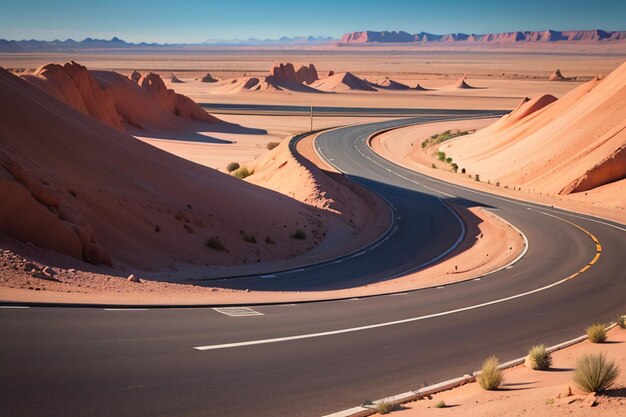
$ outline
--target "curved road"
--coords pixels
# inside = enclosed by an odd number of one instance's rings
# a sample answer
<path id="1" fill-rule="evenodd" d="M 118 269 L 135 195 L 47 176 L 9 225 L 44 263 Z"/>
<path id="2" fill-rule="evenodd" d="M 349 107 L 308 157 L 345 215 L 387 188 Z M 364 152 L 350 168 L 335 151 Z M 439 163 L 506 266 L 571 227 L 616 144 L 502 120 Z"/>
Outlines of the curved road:
<path id="1" fill-rule="evenodd" d="M 293 305 L 258 306 L 250 310 L 228 310 L 232 317 L 209 308 L 132 310 L 40 308 L 0 310 L 0 415 L 23 416 L 277 416 L 316 416 L 355 406 L 364 401 L 414 389 L 475 370 L 486 356 L 494 354 L 505 360 L 523 355 L 532 343 L 553 344 L 579 335 L 589 322 L 613 320 L 626 306 L 625 237 L 623 225 L 565 211 L 478 192 L 435 180 L 394 165 L 372 152 L 365 141 L 372 133 L 390 127 L 465 116 L 464 111 L 347 127 L 323 133 L 316 141 L 317 151 L 353 180 L 375 190 L 394 207 L 395 223 L 387 238 L 366 250 L 334 262 L 271 276 L 223 281 L 235 287 L 313 289 L 346 287 L 356 276 L 378 281 L 418 267 L 450 248 L 462 232 L 462 225 L 441 200 L 453 199 L 462 204 L 485 206 L 522 230 L 530 243 L 527 254 L 512 267 L 474 281 L 389 296 Z"/>

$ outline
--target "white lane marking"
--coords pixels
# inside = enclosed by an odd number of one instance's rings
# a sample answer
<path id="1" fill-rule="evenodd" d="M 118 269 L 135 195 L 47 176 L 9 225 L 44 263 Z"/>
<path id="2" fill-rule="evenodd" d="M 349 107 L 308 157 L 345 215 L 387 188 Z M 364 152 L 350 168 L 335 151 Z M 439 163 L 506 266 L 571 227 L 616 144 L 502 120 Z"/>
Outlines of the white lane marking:
<path id="1" fill-rule="evenodd" d="M 259 278 L 264 279 L 272 278 L 276 278 L 278 276 L 275 274 L 267 274 L 263 275 L 260 275 Z"/>
<path id="2" fill-rule="evenodd" d="M 385 296 L 401 296 L 409 294 L 406 292 L 402 292 L 404 293 L 398 293 L 388 294 Z"/>
<path id="3" fill-rule="evenodd" d="M 482 303 L 460 308 L 431 314 L 393 321 L 355 327 L 323 332 L 281 337 L 213 345 L 197 346 L 192 348 L 200 351 L 232 348 L 246 346 L 265 344 L 305 339 L 329 336 L 349 333 L 374 329 L 404 324 L 419 321 L 441 317 L 481 308 L 509 301 L 547 290 L 568 281 L 569 277 L 550 284 L 533 290 L 503 298 Z"/>
<path id="4" fill-rule="evenodd" d="M 102 310 L 107 311 L 146 311 L 150 309 L 146 308 L 105 308 Z"/>
<path id="5" fill-rule="evenodd" d="M 27 306 L 0 306 L 0 309 L 28 309 L 31 307 Z"/>
<path id="6" fill-rule="evenodd" d="M 213 308 L 213 310 L 217 312 L 228 316 L 235 317 L 241 317 L 254 316 L 265 315 L 260 312 L 247 307 L 223 307 L 221 308 Z"/>
<path id="7" fill-rule="evenodd" d="M 443 289 L 446 287 L 444 286 L 440 286 L 436 287 L 436 289 Z"/>
<path id="8" fill-rule="evenodd" d="M 332 263 L 337 264 L 343 262 L 343 259 L 339 259 L 335 261 Z"/>

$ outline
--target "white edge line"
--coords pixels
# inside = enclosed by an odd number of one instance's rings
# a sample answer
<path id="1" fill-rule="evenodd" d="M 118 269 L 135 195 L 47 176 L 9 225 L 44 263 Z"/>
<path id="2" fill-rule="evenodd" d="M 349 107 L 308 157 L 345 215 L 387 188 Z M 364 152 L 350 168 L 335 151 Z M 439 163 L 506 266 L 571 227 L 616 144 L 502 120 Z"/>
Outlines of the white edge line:
<path id="1" fill-rule="evenodd" d="M 212 345 L 198 346 L 192 348 L 201 351 L 222 349 L 273 343 L 337 335 L 403 324 L 429 319 L 446 316 L 462 312 L 477 309 L 531 295 L 554 287 L 568 281 L 569 277 L 551 284 L 532 290 L 522 293 L 499 299 L 447 311 L 393 321 L 330 331 L 298 335 L 238 342 Z"/>
<path id="2" fill-rule="evenodd" d="M 0 306 L 0 309 L 28 309 L 31 307 L 27 306 L 13 306 L 7 305 L 5 306 Z"/>

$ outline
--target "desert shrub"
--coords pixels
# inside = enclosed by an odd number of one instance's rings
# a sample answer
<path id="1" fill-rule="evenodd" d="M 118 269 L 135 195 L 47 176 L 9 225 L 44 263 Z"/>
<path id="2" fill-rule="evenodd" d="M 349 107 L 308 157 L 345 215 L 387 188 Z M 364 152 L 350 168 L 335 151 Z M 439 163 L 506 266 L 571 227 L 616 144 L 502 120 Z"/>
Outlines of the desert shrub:
<path id="1" fill-rule="evenodd" d="M 267 149 L 270 150 L 274 149 L 275 148 L 279 145 L 279 142 L 269 142 L 266 146 Z"/>
<path id="2" fill-rule="evenodd" d="M 483 363 L 481 372 L 477 379 L 481 387 L 486 390 L 494 390 L 498 388 L 502 382 L 503 378 L 502 371 L 498 368 L 499 364 L 498 359 L 494 356 L 490 356 L 492 357 L 487 358 Z"/>
<path id="3" fill-rule="evenodd" d="M 451 164 L 453 159 L 451 157 L 447 157 L 445 160 L 445 162 L 450 164 L 450 162 Z"/>
<path id="4" fill-rule="evenodd" d="M 208 239 L 207 239 L 205 243 L 206 246 L 212 249 L 219 251 L 223 251 L 226 249 L 225 248 L 219 237 L 212 237 Z"/>
<path id="5" fill-rule="evenodd" d="M 445 408 L 447 407 L 446 403 L 442 400 L 438 402 L 437 402 L 434 407 L 437 408 Z"/>
<path id="6" fill-rule="evenodd" d="M 431 168 L 436 169 L 437 169 L 437 167 L 433 162 L 431 165 Z"/>
<path id="7" fill-rule="evenodd" d="M 612 386 L 620 372 L 619 367 L 612 361 L 608 360 L 604 351 L 597 354 L 588 354 L 584 355 L 578 359 L 574 372 L 573 379 L 574 383 L 580 387 L 583 391 L 598 393 L 604 391 Z"/>
<path id="8" fill-rule="evenodd" d="M 234 171 L 233 175 L 238 178 L 242 179 L 247 177 L 253 174 L 253 171 L 251 171 L 246 167 L 242 167 Z"/>
<path id="9" fill-rule="evenodd" d="M 269 244 L 275 245 L 276 243 L 276 242 L 271 236 L 267 236 L 265 240 L 266 243 Z"/>
<path id="10" fill-rule="evenodd" d="M 545 370 L 549 369 L 552 363 L 552 357 L 550 352 L 546 348 L 545 344 L 540 344 L 532 347 L 529 351 L 526 360 L 531 369 L 536 370 Z"/>
<path id="11" fill-rule="evenodd" d="M 393 402 L 381 402 L 377 404 L 375 409 L 377 413 L 382 414 L 388 414 L 399 409 L 399 405 Z"/>
<path id="12" fill-rule="evenodd" d="M 617 320 L 617 323 L 620 328 L 625 329 L 626 329 L 626 315 L 620 315 Z"/>
<path id="13" fill-rule="evenodd" d="M 438 150 L 437 155 L 438 160 L 439 160 L 443 162 L 446 160 L 446 156 L 445 152 L 439 151 Z"/>
<path id="14" fill-rule="evenodd" d="M 237 162 L 232 162 L 227 165 L 226 169 L 228 172 L 232 172 L 240 168 L 240 164 Z"/>
<path id="15" fill-rule="evenodd" d="M 474 176 L 474 180 L 476 181 L 480 181 L 480 176 L 479 174 L 475 174 Z"/>
<path id="16" fill-rule="evenodd" d="M 459 167 L 458 166 L 456 163 L 452 163 L 451 166 L 452 170 L 456 173 L 457 172 Z"/>
<path id="17" fill-rule="evenodd" d="M 297 229 L 291 237 L 298 240 L 302 240 L 306 239 L 306 233 L 301 229 Z"/>
<path id="18" fill-rule="evenodd" d="M 589 341 L 593 343 L 604 343 L 607 338 L 605 326 L 606 325 L 597 323 L 590 326 L 586 329 L 586 333 Z"/>
<path id="19" fill-rule="evenodd" d="M 423 140 L 425 141 L 422 141 L 421 145 L 422 149 L 426 148 L 428 146 L 429 142 L 428 140 Z"/>

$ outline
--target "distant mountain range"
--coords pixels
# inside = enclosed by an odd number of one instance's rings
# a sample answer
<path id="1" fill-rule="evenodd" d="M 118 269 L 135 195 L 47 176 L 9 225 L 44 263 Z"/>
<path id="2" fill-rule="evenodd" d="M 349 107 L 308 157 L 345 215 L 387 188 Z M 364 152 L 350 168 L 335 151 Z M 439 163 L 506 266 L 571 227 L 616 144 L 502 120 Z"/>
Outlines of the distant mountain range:
<path id="1" fill-rule="evenodd" d="M 158 48 L 216 46 L 315 46 L 320 45 L 405 44 L 412 43 L 420 45 L 435 44 L 454 44 L 458 45 L 473 44 L 508 44 L 542 42 L 601 42 L 626 41 L 626 31 L 583 30 L 577 31 L 563 31 L 548 30 L 544 31 L 521 31 L 479 35 L 459 33 L 440 35 L 423 32 L 412 34 L 402 31 L 364 31 L 347 33 L 339 40 L 331 37 L 317 36 L 283 37 L 276 39 L 258 39 L 254 38 L 229 40 L 207 40 L 201 43 L 187 44 L 130 43 L 113 36 L 111 40 L 87 38 L 81 41 L 76 41 L 71 39 L 47 41 L 37 40 L 10 40 L 0 39 L 0 53 L 39 52 L 68 52 L 84 50 L 109 50 Z"/>
<path id="2" fill-rule="evenodd" d="M 244 40 L 237 39 L 233 40 L 208 40 L 203 43 L 204 45 L 227 46 L 279 46 L 283 45 L 287 46 L 292 45 L 317 45 L 332 44 L 338 41 L 336 38 L 319 36 L 318 37 L 310 36 L 303 36 L 301 37 L 282 37 L 278 39 L 266 39 L 262 40 L 254 38 L 251 38 Z"/>
<path id="3" fill-rule="evenodd" d="M 456 33 L 439 35 L 423 32 L 412 34 L 402 31 L 366 31 L 345 33 L 338 44 L 366 44 L 389 43 L 419 43 L 423 44 L 434 43 L 495 43 L 548 42 L 594 42 L 621 41 L 626 40 L 626 31 L 582 30 L 566 31 L 547 30 L 543 31 L 520 31 L 491 34 L 472 34 Z"/>
<path id="4" fill-rule="evenodd" d="M 338 40 L 331 37 L 322 37 L 304 36 L 302 37 L 283 37 L 279 39 L 269 39 L 261 40 L 252 38 L 245 40 L 208 40 L 199 44 L 177 44 L 139 43 L 130 43 L 115 37 L 109 40 L 87 38 L 81 41 L 77 41 L 70 39 L 62 41 L 60 40 L 46 41 L 36 40 L 10 40 L 0 39 L 0 53 L 37 52 L 56 52 L 97 49 L 124 49 L 151 48 L 185 46 L 294 46 L 331 44 L 338 42 Z"/>

